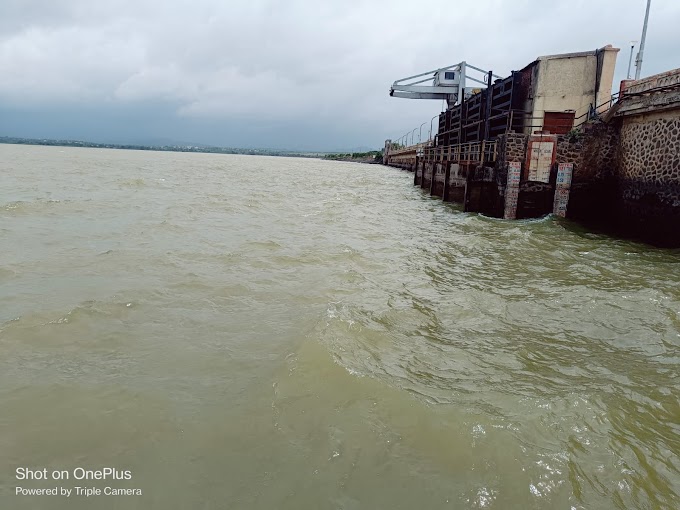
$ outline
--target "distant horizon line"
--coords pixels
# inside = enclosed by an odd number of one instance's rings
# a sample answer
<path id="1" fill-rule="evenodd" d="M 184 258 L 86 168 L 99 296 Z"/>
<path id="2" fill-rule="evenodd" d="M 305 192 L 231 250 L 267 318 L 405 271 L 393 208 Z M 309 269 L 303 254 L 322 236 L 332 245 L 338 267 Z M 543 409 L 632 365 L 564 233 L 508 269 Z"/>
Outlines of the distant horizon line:
<path id="1" fill-rule="evenodd" d="M 331 151 L 320 151 L 266 148 L 252 148 L 230 147 L 175 142 L 166 144 L 96 142 L 83 140 L 51 138 L 32 138 L 17 136 L 0 136 L 0 143 L 8 144 L 52 146 L 119 149 L 130 150 L 153 150 L 163 152 L 187 152 L 233 154 L 256 155 L 282 155 L 308 157 L 315 157 L 320 155 L 339 154 L 362 154 L 372 152 L 380 152 L 380 148 L 366 151 L 349 151 L 345 150 Z"/>

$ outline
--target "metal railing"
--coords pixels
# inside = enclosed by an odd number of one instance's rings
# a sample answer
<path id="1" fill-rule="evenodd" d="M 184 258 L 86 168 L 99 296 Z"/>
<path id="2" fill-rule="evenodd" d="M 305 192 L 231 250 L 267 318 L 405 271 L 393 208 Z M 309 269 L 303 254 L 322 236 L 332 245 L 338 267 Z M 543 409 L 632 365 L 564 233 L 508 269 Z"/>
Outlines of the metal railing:
<path id="1" fill-rule="evenodd" d="M 429 142 L 425 142 L 405 147 L 401 146 L 393 146 L 389 151 L 389 156 L 392 157 L 401 155 L 414 153 L 426 147 L 430 146 L 432 142 L 428 141 Z"/>
<path id="2" fill-rule="evenodd" d="M 421 144 L 414 146 L 399 149 L 388 153 L 389 160 L 394 162 L 413 161 L 417 156 L 421 161 L 428 162 L 494 162 L 497 157 L 497 141 L 482 141 L 445 146 L 432 146 L 428 144 Z"/>
<path id="3" fill-rule="evenodd" d="M 421 156 L 425 162 L 443 162 L 447 161 L 458 162 L 492 162 L 496 160 L 497 154 L 497 141 L 481 141 L 451 145 L 442 147 L 430 147 L 423 149 Z"/>

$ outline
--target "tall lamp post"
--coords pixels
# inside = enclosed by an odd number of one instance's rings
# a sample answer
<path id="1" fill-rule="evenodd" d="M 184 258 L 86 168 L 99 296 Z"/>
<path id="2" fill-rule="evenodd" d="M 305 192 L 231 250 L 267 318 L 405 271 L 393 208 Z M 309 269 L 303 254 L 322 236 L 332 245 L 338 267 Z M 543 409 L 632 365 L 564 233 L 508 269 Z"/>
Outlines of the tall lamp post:
<path id="1" fill-rule="evenodd" d="M 627 75 L 627 79 L 630 80 L 631 78 L 631 69 L 635 44 L 638 41 L 631 41 L 630 54 L 628 68 Z"/>
<path id="2" fill-rule="evenodd" d="M 641 39 L 639 49 L 636 60 L 636 74 L 635 78 L 636 80 L 640 79 L 641 70 L 642 66 L 644 49 L 650 9 L 651 4 L 651 0 L 647 0 L 647 4 Z"/>
<path id="3" fill-rule="evenodd" d="M 419 134 L 419 143 L 421 143 L 421 140 L 422 128 L 424 124 L 425 126 L 426 122 L 425 122 L 420 125 Z"/>
<path id="4" fill-rule="evenodd" d="M 419 128 L 414 128 L 411 132 L 411 142 L 412 146 L 414 142 L 414 137 L 415 131 Z"/>
<path id="5" fill-rule="evenodd" d="M 439 114 L 438 114 L 433 117 L 432 118 L 430 122 L 430 128 L 429 137 L 429 141 L 433 140 L 432 139 L 432 123 L 434 119 L 439 117 Z"/>

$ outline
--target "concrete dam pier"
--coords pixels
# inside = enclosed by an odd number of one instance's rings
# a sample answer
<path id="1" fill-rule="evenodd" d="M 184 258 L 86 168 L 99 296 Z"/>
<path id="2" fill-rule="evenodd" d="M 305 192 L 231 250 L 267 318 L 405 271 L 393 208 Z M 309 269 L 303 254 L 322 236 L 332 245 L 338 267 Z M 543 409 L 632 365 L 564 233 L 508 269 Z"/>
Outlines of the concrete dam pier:
<path id="1" fill-rule="evenodd" d="M 499 80 L 439 115 L 439 133 L 429 142 L 407 146 L 386 141 L 383 163 L 413 172 L 415 185 L 444 200 L 462 203 L 465 210 L 507 219 L 533 218 L 553 214 L 606 228 L 614 232 L 664 246 L 680 247 L 680 69 L 638 80 L 623 80 L 618 93 L 611 95 L 611 83 L 617 50 L 608 46 L 596 51 L 543 57 L 504 80 Z"/>

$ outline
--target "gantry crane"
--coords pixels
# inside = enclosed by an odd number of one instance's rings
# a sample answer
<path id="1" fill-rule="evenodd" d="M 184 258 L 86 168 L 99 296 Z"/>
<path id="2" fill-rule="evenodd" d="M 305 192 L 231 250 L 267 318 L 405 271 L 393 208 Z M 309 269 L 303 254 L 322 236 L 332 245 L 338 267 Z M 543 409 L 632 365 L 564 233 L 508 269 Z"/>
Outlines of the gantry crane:
<path id="1" fill-rule="evenodd" d="M 390 96 L 414 99 L 445 99 L 449 108 L 461 103 L 465 100 L 467 94 L 471 93 L 472 88 L 466 90 L 466 84 L 468 80 L 487 86 L 493 78 L 501 78 L 492 73 L 468 64 L 463 61 L 461 63 L 437 69 L 395 81 L 390 89 Z M 469 70 L 484 74 L 481 80 L 468 74 Z M 430 81 L 432 85 L 420 85 Z"/>

